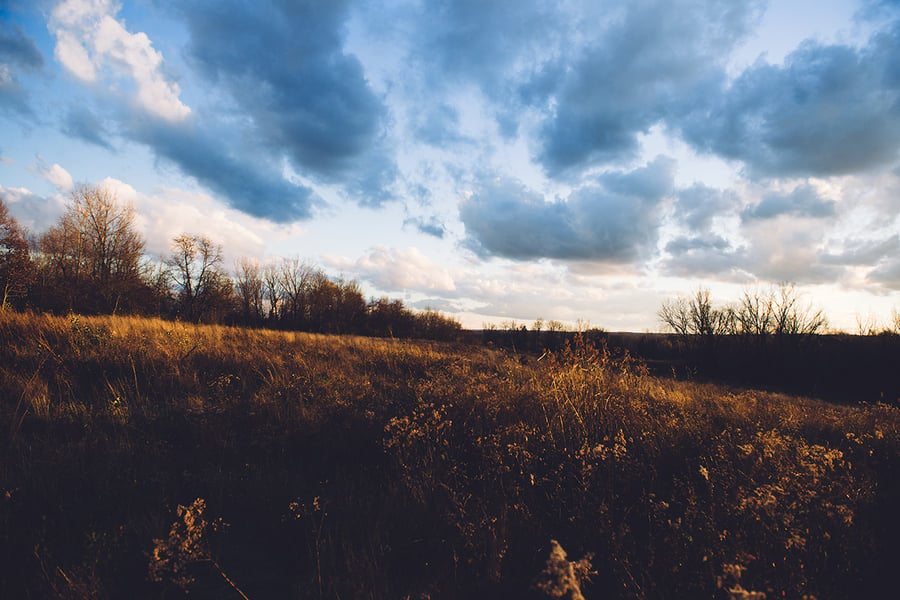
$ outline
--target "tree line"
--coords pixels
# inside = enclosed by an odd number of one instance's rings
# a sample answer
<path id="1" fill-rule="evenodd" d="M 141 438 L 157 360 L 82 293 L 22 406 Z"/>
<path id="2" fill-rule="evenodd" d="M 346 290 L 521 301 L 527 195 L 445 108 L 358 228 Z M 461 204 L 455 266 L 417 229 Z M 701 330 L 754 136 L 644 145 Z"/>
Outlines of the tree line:
<path id="1" fill-rule="evenodd" d="M 153 315 L 201 323 L 218 323 L 256 327 L 262 326 L 325 333 L 441 339 L 457 339 L 461 331 L 461 323 L 434 310 L 412 311 L 400 301 L 385 297 L 366 299 L 356 281 L 330 278 L 320 267 L 298 258 L 263 265 L 253 259 L 241 258 L 231 270 L 225 265 L 223 247 L 204 235 L 182 233 L 172 240 L 169 254 L 156 260 L 145 253 L 145 241 L 137 231 L 134 207 L 118 201 L 115 193 L 105 187 L 84 185 L 77 187 L 60 219 L 44 233 L 35 236 L 20 226 L 0 197 L 0 307 L 57 313 Z"/>
<path id="2" fill-rule="evenodd" d="M 726 335 L 737 335 L 764 340 L 770 337 L 803 336 L 824 332 L 828 326 L 828 320 L 823 311 L 803 302 L 801 295 L 794 285 L 786 283 L 767 289 L 746 289 L 736 303 L 724 306 L 713 305 L 710 290 L 699 288 L 691 297 L 680 296 L 663 302 L 658 312 L 658 318 L 664 327 L 683 337 L 695 336 L 705 338 Z"/>
<path id="3" fill-rule="evenodd" d="M 709 290 L 701 288 L 691 295 L 668 299 L 661 304 L 657 315 L 663 327 L 674 334 L 663 338 L 639 340 L 641 347 L 635 351 L 658 369 L 686 377 L 695 377 L 742 386 L 757 387 L 819 397 L 842 402 L 873 401 L 895 402 L 900 396 L 900 383 L 893 374 L 900 354 L 900 319 L 879 330 L 860 331 L 861 336 L 831 331 L 825 313 L 806 300 L 793 284 L 783 283 L 769 288 L 746 288 L 736 302 L 725 304 L 715 303 Z"/>

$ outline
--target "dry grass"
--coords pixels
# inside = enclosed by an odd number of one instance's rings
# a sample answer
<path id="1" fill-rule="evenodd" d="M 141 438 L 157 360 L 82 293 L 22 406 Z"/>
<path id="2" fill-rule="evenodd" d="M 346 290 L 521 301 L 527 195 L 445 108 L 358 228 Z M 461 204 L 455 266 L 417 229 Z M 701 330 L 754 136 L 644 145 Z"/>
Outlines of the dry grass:
<path id="1" fill-rule="evenodd" d="M 821 598 L 873 596 L 893 586 L 891 550 L 900 525 L 894 509 L 900 497 L 900 410 L 886 405 L 840 406 L 814 400 L 652 378 L 640 364 L 581 342 L 538 360 L 472 347 L 194 325 L 127 317 L 56 317 L 0 312 L 0 422 L 5 432 L 0 467 L 0 597 L 172 597 L 189 590 L 193 597 L 227 597 L 239 589 L 250 597 L 535 597 L 557 588 L 541 579 L 552 538 L 576 556 L 592 555 L 592 579 L 577 578 L 578 593 L 588 598 L 660 598 L 713 597 L 718 593 Z M 178 546 L 176 525 L 193 499 L 202 499 L 207 520 L 221 525 L 204 531 L 202 551 L 187 574 L 152 559 L 154 548 Z"/>

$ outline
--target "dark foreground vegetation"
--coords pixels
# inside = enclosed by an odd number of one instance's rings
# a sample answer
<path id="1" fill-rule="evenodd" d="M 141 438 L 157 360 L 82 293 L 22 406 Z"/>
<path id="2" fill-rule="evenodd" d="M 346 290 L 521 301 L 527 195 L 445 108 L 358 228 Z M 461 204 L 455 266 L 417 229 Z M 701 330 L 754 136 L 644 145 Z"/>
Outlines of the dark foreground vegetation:
<path id="1" fill-rule="evenodd" d="M 895 589 L 895 548 L 900 530 L 900 409 L 884 404 L 849 405 L 651 377 L 641 364 L 574 338 L 568 347 L 539 359 L 478 347 L 197 325 L 133 317 L 67 317 L 0 312 L 0 597 L 7 598 L 540 598 L 716 598 L 891 598 Z"/>

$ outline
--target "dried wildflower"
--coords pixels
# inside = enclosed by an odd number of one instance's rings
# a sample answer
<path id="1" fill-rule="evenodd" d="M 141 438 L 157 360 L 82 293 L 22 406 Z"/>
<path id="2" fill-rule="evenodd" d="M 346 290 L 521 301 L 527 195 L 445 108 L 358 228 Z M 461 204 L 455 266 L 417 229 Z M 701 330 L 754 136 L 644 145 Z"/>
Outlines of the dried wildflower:
<path id="1" fill-rule="evenodd" d="M 566 552 L 556 540 L 551 540 L 551 551 L 536 587 L 550 598 L 565 598 L 571 600 L 584 600 L 581 588 L 582 583 L 589 580 L 591 575 L 597 573 L 592 568 L 591 560 L 594 556 L 590 553 L 578 561 L 568 561 Z"/>
<path id="2" fill-rule="evenodd" d="M 724 564 L 722 567 L 722 574 L 717 579 L 717 588 L 725 590 L 730 600 L 765 600 L 767 594 L 760 592 L 747 590 L 742 586 L 740 581 L 746 568 L 744 565 L 736 564 Z"/>
<path id="3" fill-rule="evenodd" d="M 154 540 L 154 546 L 149 566 L 151 580 L 156 582 L 169 581 L 186 591 L 195 580 L 191 572 L 191 566 L 211 559 L 207 542 L 207 531 L 209 524 L 204 517 L 206 502 L 201 498 L 197 498 L 190 506 L 177 506 L 178 519 L 174 522 L 167 538 Z"/>
<path id="4" fill-rule="evenodd" d="M 154 548 L 150 559 L 149 570 L 151 580 L 157 582 L 170 581 L 186 592 L 195 581 L 194 570 L 198 564 L 209 563 L 218 573 L 244 600 L 249 599 L 226 574 L 211 554 L 208 543 L 207 533 L 210 529 L 214 530 L 221 526 L 221 520 L 211 523 L 203 516 L 207 505 L 202 498 L 198 498 L 189 506 L 178 505 L 177 510 L 178 519 L 173 524 L 167 539 L 154 539 Z"/>

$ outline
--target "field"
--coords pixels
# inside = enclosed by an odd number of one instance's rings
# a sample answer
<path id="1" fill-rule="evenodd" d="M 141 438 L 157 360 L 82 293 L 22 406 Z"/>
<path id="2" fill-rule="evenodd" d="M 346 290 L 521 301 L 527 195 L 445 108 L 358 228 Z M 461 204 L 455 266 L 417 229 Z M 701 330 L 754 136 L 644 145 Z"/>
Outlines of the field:
<path id="1" fill-rule="evenodd" d="M 462 344 L 443 344 L 194 325 L 130 317 L 56 317 L 0 310 L 0 598 L 542 598 L 812 598 L 887 597 L 895 587 L 896 542 L 900 535 L 900 409 L 886 404 L 846 404 L 651 376 L 641 363 L 576 338 L 565 349 L 537 356 Z"/>

